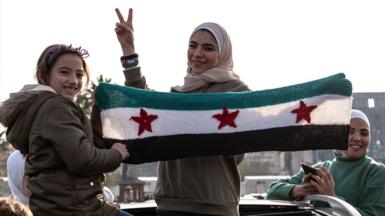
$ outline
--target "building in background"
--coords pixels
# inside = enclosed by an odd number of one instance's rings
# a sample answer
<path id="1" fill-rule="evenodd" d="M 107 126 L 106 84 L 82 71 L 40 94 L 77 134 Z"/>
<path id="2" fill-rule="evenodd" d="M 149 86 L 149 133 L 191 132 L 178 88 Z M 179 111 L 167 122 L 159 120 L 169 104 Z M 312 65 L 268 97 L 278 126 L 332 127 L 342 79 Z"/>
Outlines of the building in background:
<path id="1" fill-rule="evenodd" d="M 360 92 L 358 93 L 353 93 L 353 101 L 352 108 L 360 110 L 367 114 L 371 125 L 371 142 L 369 146 L 369 150 L 368 155 L 380 162 L 385 163 L 385 99 L 385 92 Z M 325 150 L 321 151 L 313 151 L 314 162 L 326 160 L 333 158 L 332 150 Z"/>

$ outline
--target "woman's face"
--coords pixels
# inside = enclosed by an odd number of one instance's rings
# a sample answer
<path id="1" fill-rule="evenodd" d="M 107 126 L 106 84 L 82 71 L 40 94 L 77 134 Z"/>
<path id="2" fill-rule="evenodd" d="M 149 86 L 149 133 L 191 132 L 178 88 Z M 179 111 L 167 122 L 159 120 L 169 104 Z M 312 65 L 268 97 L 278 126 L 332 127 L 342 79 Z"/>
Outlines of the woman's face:
<path id="1" fill-rule="evenodd" d="M 364 120 L 357 118 L 352 118 L 350 122 L 350 131 L 349 135 L 348 148 L 345 152 L 347 158 L 359 158 L 363 156 L 367 153 L 369 142 L 370 144 L 370 132 L 367 124 Z"/>
<path id="2" fill-rule="evenodd" d="M 74 54 L 65 54 L 59 57 L 52 68 L 49 74 L 48 79 L 48 85 L 52 87 L 58 94 L 74 102 L 76 96 L 80 91 L 82 87 L 83 82 L 84 72 L 83 63 L 80 57 Z"/>
<path id="3" fill-rule="evenodd" d="M 188 53 L 188 65 L 191 69 L 194 74 L 200 74 L 204 72 L 209 69 L 213 68 L 217 66 L 219 61 L 219 51 L 218 46 L 215 39 L 209 32 L 200 30 L 194 33 L 190 40 L 189 44 Z"/>

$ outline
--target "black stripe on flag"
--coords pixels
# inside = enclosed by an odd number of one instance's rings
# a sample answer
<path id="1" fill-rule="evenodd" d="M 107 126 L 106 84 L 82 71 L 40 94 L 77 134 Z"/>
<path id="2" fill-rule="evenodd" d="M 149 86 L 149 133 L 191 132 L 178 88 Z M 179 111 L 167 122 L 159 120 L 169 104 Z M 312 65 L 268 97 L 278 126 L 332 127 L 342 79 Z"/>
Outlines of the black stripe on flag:
<path id="1" fill-rule="evenodd" d="M 233 155 L 250 152 L 271 151 L 295 151 L 325 149 L 347 149 L 349 130 L 349 125 L 308 125 L 304 126 L 294 126 L 243 132 L 212 134 L 188 134 L 164 136 L 156 136 L 131 140 L 123 140 L 105 139 L 110 144 L 117 142 L 125 143 L 130 154 L 129 158 L 124 163 L 136 164 L 156 161 L 173 160 L 182 158 L 202 156 L 221 155 Z"/>

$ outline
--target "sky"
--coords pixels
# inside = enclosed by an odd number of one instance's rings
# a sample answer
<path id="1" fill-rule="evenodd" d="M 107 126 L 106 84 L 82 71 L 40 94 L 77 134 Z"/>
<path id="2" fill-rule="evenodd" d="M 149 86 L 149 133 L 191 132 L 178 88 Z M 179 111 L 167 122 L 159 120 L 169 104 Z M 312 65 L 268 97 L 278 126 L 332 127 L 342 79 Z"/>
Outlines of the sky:
<path id="1" fill-rule="evenodd" d="M 221 24 L 228 32 L 232 41 L 233 49 L 234 69 L 253 91 L 277 88 L 310 81 L 343 72 L 353 84 L 353 92 L 385 92 L 384 76 L 385 68 L 385 1 L 379 0 L 224 0 L 110 0 L 106 1 L 84 0 L 0 0 L 0 101 L 5 100 L 11 92 L 19 91 L 25 83 L 35 83 L 34 74 L 38 57 L 46 46 L 56 43 L 70 44 L 87 49 L 90 55 L 86 60 L 90 68 L 92 81 L 100 74 L 111 79 L 113 83 L 124 84 L 124 79 L 120 62 L 121 50 L 114 31 L 115 24 L 118 20 L 114 8 L 120 8 L 125 17 L 130 7 L 134 8 L 134 18 L 135 44 L 141 67 L 150 88 L 159 91 L 169 91 L 171 86 L 182 84 L 186 72 L 188 40 L 192 30 L 201 23 L 209 21 Z"/>

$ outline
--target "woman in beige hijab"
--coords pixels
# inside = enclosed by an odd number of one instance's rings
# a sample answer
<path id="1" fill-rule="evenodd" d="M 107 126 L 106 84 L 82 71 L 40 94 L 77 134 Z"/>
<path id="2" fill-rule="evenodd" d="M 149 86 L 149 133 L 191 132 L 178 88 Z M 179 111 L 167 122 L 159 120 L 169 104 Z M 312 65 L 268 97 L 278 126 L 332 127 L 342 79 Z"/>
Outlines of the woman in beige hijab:
<path id="1" fill-rule="evenodd" d="M 243 155 L 237 156 L 218 156 L 187 158 L 170 161 L 160 161 L 158 169 L 158 179 L 155 191 L 155 198 L 158 208 L 157 215 L 239 215 L 238 207 L 240 192 L 240 179 L 238 165 L 243 160 Z M 230 39 L 224 28 L 218 24 L 209 22 L 200 25 L 194 29 L 189 39 L 187 52 L 188 62 L 187 73 L 184 79 L 184 84 L 180 86 L 175 86 L 170 89 L 175 92 L 192 93 L 231 92 L 248 91 L 247 85 L 242 82 L 233 70 L 232 48 Z M 126 21 L 117 8 L 116 10 L 119 20 L 116 24 L 116 33 L 124 54 L 121 58 L 127 85 L 139 88 L 148 88 L 140 70 L 138 56 L 135 52 L 132 19 L 134 15 L 131 8 Z"/>
<path id="2" fill-rule="evenodd" d="M 224 28 L 215 23 L 204 23 L 195 28 L 189 40 L 188 59 L 188 64 L 187 73 L 185 77 L 183 86 L 176 86 L 171 89 L 177 92 L 195 92 L 199 89 L 203 89 L 214 83 L 224 83 L 232 81 L 239 81 L 239 77 L 233 70 L 233 65 L 231 41 Z"/>

